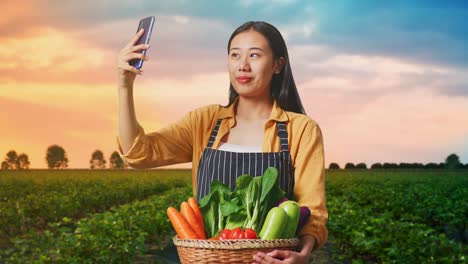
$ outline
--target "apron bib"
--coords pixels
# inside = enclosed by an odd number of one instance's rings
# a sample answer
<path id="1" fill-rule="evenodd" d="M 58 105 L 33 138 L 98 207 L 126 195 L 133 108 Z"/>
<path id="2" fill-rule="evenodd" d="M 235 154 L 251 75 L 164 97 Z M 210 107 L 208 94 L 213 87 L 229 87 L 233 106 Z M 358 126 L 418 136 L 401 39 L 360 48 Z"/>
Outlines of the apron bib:
<path id="1" fill-rule="evenodd" d="M 268 167 L 275 167 L 278 171 L 278 177 L 279 185 L 286 193 L 287 199 L 293 199 L 294 181 L 294 172 L 288 146 L 288 134 L 284 122 L 277 122 L 277 134 L 280 140 L 281 148 L 281 152 L 235 152 L 213 149 L 212 147 L 217 135 L 222 119 L 219 119 L 213 129 L 206 147 L 203 152 L 200 160 L 197 175 L 197 200 L 210 193 L 210 185 L 213 180 L 217 180 L 229 186 L 231 190 L 234 190 L 237 177 L 244 174 L 248 174 L 254 176 L 261 176 Z"/>

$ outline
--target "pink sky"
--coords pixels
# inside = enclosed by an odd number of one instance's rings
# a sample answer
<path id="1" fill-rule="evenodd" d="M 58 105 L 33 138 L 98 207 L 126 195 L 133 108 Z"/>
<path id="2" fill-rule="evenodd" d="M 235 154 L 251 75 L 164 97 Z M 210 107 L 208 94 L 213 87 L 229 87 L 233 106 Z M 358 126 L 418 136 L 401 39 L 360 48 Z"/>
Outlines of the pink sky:
<path id="1" fill-rule="evenodd" d="M 324 136 L 326 163 L 366 162 L 368 166 L 376 162 L 442 162 L 450 153 L 457 153 L 463 163 L 468 163 L 468 96 L 452 96 L 442 92 L 446 85 L 467 85 L 467 68 L 423 62 L 383 54 L 374 55 L 350 53 L 321 44 L 295 43 L 294 39 L 299 36 L 315 37 L 314 26 L 306 30 L 299 25 L 278 26 L 286 37 L 293 71 L 306 112 L 321 125 Z M 53 144 L 61 145 L 67 151 L 70 168 L 87 168 L 92 151 L 101 149 L 107 159 L 115 149 L 118 123 L 115 55 L 134 33 L 139 18 L 135 18 L 104 21 L 91 28 L 72 27 L 68 30 L 52 22 L 30 25 L 26 23 L 19 31 L 0 34 L 0 121 L 0 155 L 4 155 L 10 150 L 28 154 L 33 168 L 46 168 L 45 155 L 47 147 Z M 145 75 L 138 78 L 135 84 L 135 101 L 138 120 L 148 132 L 175 121 L 194 108 L 215 103 L 223 104 L 227 102 L 228 82 L 225 48 L 229 35 L 235 28 L 230 24 L 199 17 L 160 15 L 149 54 L 151 60 L 144 64 Z M 37 11 L 32 4 L 30 9 L 7 4 L 8 16 L 0 18 L 0 25 L 4 26 L 12 23 L 14 17 L 27 17 Z M 219 46 L 208 47 L 200 43 L 206 36 L 213 36 Z M 200 28 L 200 32 L 189 34 L 192 28 Z"/>

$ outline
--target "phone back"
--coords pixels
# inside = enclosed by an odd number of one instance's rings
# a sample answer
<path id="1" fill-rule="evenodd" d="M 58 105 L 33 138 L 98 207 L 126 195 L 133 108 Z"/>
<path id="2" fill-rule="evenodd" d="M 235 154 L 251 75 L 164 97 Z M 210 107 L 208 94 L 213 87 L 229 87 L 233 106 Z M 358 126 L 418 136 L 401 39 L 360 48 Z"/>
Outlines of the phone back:
<path id="1" fill-rule="evenodd" d="M 149 44 L 153 27 L 155 20 L 155 16 L 152 16 L 141 19 L 138 27 L 137 32 L 142 28 L 144 29 L 144 32 L 135 45 L 145 44 Z M 140 69 L 141 68 L 143 64 L 143 60 L 139 59 L 134 59 L 132 60 L 128 63 L 138 69 Z M 142 53 L 146 55 L 146 50 L 140 50 L 139 53 Z"/>

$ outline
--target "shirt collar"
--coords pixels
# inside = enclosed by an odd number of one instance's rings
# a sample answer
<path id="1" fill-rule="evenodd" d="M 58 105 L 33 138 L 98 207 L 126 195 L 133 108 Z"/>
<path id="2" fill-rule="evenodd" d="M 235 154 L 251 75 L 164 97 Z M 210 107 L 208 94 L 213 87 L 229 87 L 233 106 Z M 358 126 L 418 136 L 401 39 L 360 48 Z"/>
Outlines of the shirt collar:
<path id="1" fill-rule="evenodd" d="M 274 102 L 271 114 L 268 120 L 272 120 L 280 122 L 285 122 L 289 120 L 286 111 L 283 110 L 278 104 L 276 100 L 274 100 Z M 235 117 L 235 107 L 236 107 L 238 103 L 239 97 L 237 97 L 231 105 L 226 107 L 221 107 L 221 108 L 218 114 L 218 119 L 233 118 Z"/>

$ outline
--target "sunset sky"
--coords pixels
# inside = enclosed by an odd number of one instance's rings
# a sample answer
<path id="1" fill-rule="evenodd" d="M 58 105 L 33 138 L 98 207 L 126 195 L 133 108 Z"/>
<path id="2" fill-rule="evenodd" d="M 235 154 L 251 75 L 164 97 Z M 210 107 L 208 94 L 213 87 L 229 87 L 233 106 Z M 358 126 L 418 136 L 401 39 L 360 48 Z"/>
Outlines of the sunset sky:
<path id="1" fill-rule="evenodd" d="M 153 15 L 157 18 L 148 55 L 151 59 L 144 64 L 145 75 L 137 77 L 134 91 L 137 119 L 148 133 L 176 121 L 189 111 L 208 104 L 226 104 L 228 99 L 227 42 L 231 33 L 240 25 L 249 20 L 263 20 L 275 25 L 285 37 L 295 80 L 307 114 L 321 126 L 324 137 L 326 164 L 337 162 L 342 166 L 347 162 L 365 162 L 369 166 L 376 162 L 443 162 L 450 153 L 457 153 L 463 163 L 468 163 L 468 30 L 464 21 L 468 14 L 468 4 L 459 1 L 314 1 L 275 0 L 203 1 L 105 0 L 97 1 L 6 0 L 1 2 L 0 31 L 0 156 L 2 161 L 9 150 L 28 154 L 32 168 L 46 168 L 45 156 L 47 147 L 55 143 L 64 147 L 68 155 L 70 168 L 87 168 L 93 151 L 100 148 L 107 159 L 115 149 L 118 130 L 118 97 L 116 85 L 116 55 L 135 33 L 140 18 Z"/>

